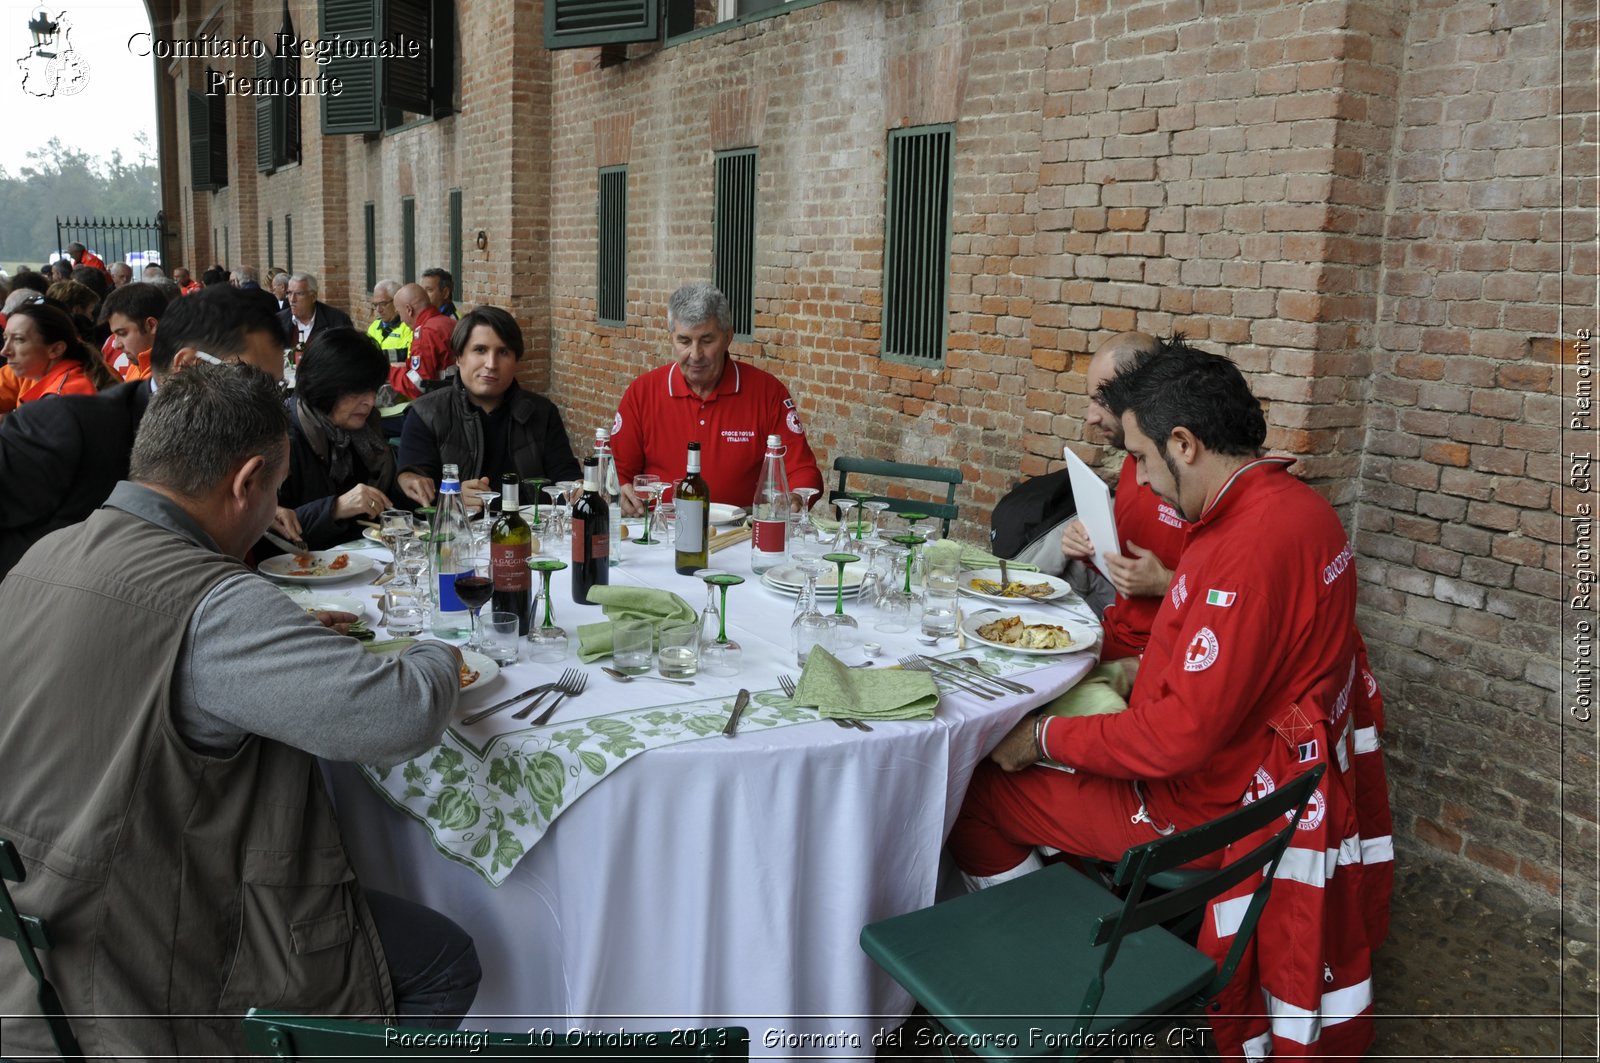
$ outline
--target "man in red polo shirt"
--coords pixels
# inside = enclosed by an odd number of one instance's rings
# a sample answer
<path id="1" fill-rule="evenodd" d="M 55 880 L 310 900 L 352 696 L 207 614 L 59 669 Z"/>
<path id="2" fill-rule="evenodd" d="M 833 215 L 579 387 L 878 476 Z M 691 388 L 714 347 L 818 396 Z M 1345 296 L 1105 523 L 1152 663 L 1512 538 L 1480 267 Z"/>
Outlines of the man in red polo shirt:
<path id="1" fill-rule="evenodd" d="M 780 435 L 786 448 L 785 465 L 790 487 L 822 488 L 822 478 L 788 389 L 770 373 L 727 356 L 733 333 L 727 296 L 708 283 L 682 286 L 669 300 L 669 328 L 674 360 L 635 379 L 623 395 L 613 426 L 611 443 L 622 494 L 623 513 L 639 516 L 645 509 L 631 487 L 632 476 L 651 472 L 670 484 L 684 475 L 688 442 L 700 442 L 703 456 L 702 472 L 715 502 L 747 507 L 753 499 L 769 433 Z"/>
<path id="2" fill-rule="evenodd" d="M 1183 547 L 1187 523 L 1170 502 L 1163 501 L 1135 477 L 1133 456 L 1125 457 L 1115 490 L 1114 517 L 1125 553 L 1107 553 L 1108 572 L 1103 573 L 1115 587 L 1115 599 L 1102 618 L 1104 630 L 1101 659 L 1106 662 L 1138 657 L 1145 649 L 1157 610 L 1167 591 Z M 1123 428 L 1097 396 L 1101 387 L 1140 356 L 1153 353 L 1160 344 L 1155 337 L 1137 331 L 1115 335 L 1097 350 L 1087 368 L 1088 409 L 1084 420 L 1091 442 L 1107 443 L 1118 449 L 1125 449 Z M 1088 563 L 1095 550 L 1081 522 L 1074 518 L 1063 531 L 1062 548 L 1066 557 Z"/>

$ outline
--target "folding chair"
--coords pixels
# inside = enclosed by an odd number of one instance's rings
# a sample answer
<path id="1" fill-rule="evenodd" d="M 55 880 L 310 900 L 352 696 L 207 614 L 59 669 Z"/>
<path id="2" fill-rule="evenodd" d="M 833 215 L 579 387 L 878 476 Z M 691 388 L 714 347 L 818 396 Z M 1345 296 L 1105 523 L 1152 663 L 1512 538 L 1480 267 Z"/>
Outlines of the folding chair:
<path id="1" fill-rule="evenodd" d="M 861 933 L 862 948 L 899 983 L 953 1036 L 940 1039 L 985 1057 L 1054 1056 L 1065 1058 L 1126 1042 L 1123 1038 L 1170 1017 L 1176 1008 L 1202 1007 L 1230 981 L 1266 902 L 1278 863 L 1325 768 L 1321 765 L 1250 804 L 1209 823 L 1129 850 L 1116 867 L 1114 883 L 1122 898 L 1062 863 L 933 907 L 866 926 Z M 1161 926 L 1264 870 L 1222 966 Z M 1216 853 L 1276 820 L 1282 825 L 1266 842 L 1221 867 L 1205 871 L 1171 892 L 1145 896 L 1150 877 Z"/>
<path id="2" fill-rule="evenodd" d="M 869 495 L 868 500 L 887 502 L 892 513 L 920 513 L 943 520 L 941 536 L 948 538 L 950 523 L 960 515 L 955 501 L 956 487 L 964 481 L 960 469 L 948 469 L 932 466 L 850 457 L 837 457 L 833 464 L 834 471 L 838 473 L 837 486 L 829 495 L 829 501 L 848 496 L 847 479 L 852 472 L 859 476 L 923 484 L 946 484 L 944 500 L 876 494 Z M 937 489 L 918 487 L 922 493 L 937 495 Z"/>
<path id="3" fill-rule="evenodd" d="M 51 946 L 46 925 L 39 917 L 19 914 L 4 881 L 23 882 L 26 878 L 26 870 L 14 846 L 9 840 L 0 839 L 0 934 L 16 943 L 24 968 L 37 984 L 37 1000 L 53 1041 L 65 1058 L 81 1057 L 82 1052 L 76 1040 L 56 990 L 46 977 L 36 950 L 48 950 Z"/>
<path id="4" fill-rule="evenodd" d="M 589 1060 L 687 1059 L 744 1063 L 749 1055 L 749 1032 L 743 1027 L 720 1027 L 634 1034 L 569 1034 L 563 1030 L 504 1033 L 465 1030 L 450 1031 L 413 1027 L 397 1027 L 252 1009 L 243 1020 L 246 1045 L 251 1053 L 280 1061 L 321 1060 L 386 1056 L 405 1058 L 555 1058 L 580 1057 Z"/>

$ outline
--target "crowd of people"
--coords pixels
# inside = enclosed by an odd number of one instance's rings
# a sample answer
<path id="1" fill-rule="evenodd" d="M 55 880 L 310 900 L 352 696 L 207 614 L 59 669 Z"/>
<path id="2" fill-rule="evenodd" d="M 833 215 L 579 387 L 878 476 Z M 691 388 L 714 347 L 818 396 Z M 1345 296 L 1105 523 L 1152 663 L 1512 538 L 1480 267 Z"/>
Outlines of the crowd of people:
<path id="1" fill-rule="evenodd" d="M 331 635 L 354 617 L 305 614 L 247 571 L 269 527 L 318 549 L 348 540 L 384 509 L 430 505 L 446 463 L 458 466 L 468 495 L 509 474 L 563 481 L 581 472 L 559 407 L 516 379 L 527 345 L 513 314 L 492 305 L 459 311 L 449 272 L 428 269 L 418 283 L 378 282 L 365 330 L 321 299 L 311 274 L 211 268 L 197 286 L 183 269 L 120 277 L 83 257 L 62 281 L 21 274 L 5 304 L 5 363 L 17 385 L 0 400 L 0 601 L 31 664 L 0 716 L 0 773 L 20 782 L 0 794 L 0 826 L 44 884 L 27 906 L 76 930 L 73 914 L 106 897 L 190 897 L 206 917 L 179 927 L 151 913 L 135 939 L 82 938 L 54 955 L 68 1010 L 211 1015 L 256 1002 L 254 985 L 217 985 L 241 931 L 227 903 L 254 882 L 250 853 L 262 844 L 286 854 L 276 884 L 301 921 L 343 913 L 342 963 L 300 954 L 285 918 L 260 931 L 296 990 L 281 1007 L 456 1021 L 471 1001 L 478 975 L 470 939 L 436 913 L 358 889 L 346 870 L 314 757 L 393 763 L 435 745 L 456 701 L 456 651 L 428 640 L 387 661 Z M 1125 452 L 1114 499 L 1123 542 L 1105 564 L 1116 595 L 1104 618 L 1103 664 L 1129 693 L 1121 713 L 1031 715 L 1005 736 L 975 775 L 950 840 L 952 856 L 977 887 L 1036 868 L 1041 848 L 1113 861 L 1128 848 L 1236 808 L 1274 755 L 1288 707 L 1321 723 L 1347 747 L 1352 720 L 1371 726 L 1376 696 L 1355 622 L 1350 544 L 1332 507 L 1263 452 L 1266 423 L 1245 378 L 1226 356 L 1131 332 L 1108 340 L 1089 362 L 1088 436 Z M 797 405 L 781 380 L 728 352 L 734 335 L 727 299 L 711 285 L 686 284 L 667 305 L 668 359 L 627 386 L 608 431 L 625 512 L 640 512 L 633 475 L 680 476 L 688 442 L 700 441 L 713 501 L 749 504 L 770 435 L 780 437 L 791 487 L 824 486 Z M 236 1041 L 223 1022 L 143 1026 L 96 1020 L 84 1047 L 107 1054 L 213 1050 Z M 124 695 L 108 700 L 70 647 L 91 629 L 124 636 L 100 641 Z M 117 841 L 130 828 L 194 874 L 178 883 L 166 863 L 119 863 Z M 49 724 L 63 698 L 92 707 L 80 728 L 95 741 L 58 743 Z M 111 780 L 71 805 L 39 800 L 57 774 Z M 1083 561 L 1096 553 L 1080 523 L 1063 530 L 1062 553 Z M 96 950 L 145 950 L 133 967 L 89 963 Z M 294 822 L 262 815 L 263 802 L 293 802 Z M 0 1013 L 27 1012 L 19 991 L 0 991 Z M 200 800 L 219 810 L 197 822 L 179 812 Z M 94 853 L 94 874 L 55 872 Z M 1332 779 L 1324 808 L 1331 817 L 1360 802 L 1335 802 Z M 134 769 L 159 764 L 159 786 Z"/>

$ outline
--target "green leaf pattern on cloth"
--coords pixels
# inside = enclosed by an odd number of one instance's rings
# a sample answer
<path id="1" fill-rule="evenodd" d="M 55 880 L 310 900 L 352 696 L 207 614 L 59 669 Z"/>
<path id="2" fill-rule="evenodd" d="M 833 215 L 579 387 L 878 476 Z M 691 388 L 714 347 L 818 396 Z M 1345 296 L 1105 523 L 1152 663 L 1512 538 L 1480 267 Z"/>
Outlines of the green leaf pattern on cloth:
<path id="1" fill-rule="evenodd" d="M 623 764 L 647 749 L 719 736 L 732 709 L 732 696 L 627 711 L 497 735 L 481 749 L 470 737 L 447 729 L 439 747 L 397 767 L 362 769 L 370 784 L 392 803 L 426 825 L 439 852 L 471 867 L 492 885 L 499 886 L 566 808 Z M 817 710 L 796 705 L 776 690 L 756 692 L 740 721 L 739 736 L 779 727 L 822 722 Z M 991 650 L 979 654 L 992 673 L 1012 675 L 1056 663 L 1051 657 L 1027 657 Z"/>

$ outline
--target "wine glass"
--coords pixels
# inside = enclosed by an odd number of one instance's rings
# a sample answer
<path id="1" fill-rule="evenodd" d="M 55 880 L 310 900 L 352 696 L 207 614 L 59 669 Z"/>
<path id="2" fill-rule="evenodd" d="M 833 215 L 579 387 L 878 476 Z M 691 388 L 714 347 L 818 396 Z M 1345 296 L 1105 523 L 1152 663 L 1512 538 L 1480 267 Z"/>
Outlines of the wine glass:
<path id="1" fill-rule="evenodd" d="M 542 488 L 549 499 L 549 504 L 546 535 L 559 541 L 563 534 L 563 521 L 559 506 L 565 495 L 565 488 L 560 482 L 550 482 Z"/>
<path id="2" fill-rule="evenodd" d="M 823 559 L 836 565 L 837 569 L 837 579 L 835 591 L 835 611 L 827 618 L 830 628 L 830 640 L 836 652 L 853 645 L 857 639 L 859 624 L 855 618 L 845 613 L 843 609 L 843 587 L 845 580 L 845 566 L 860 560 L 857 555 L 844 552 L 833 552 L 825 555 Z"/>
<path id="3" fill-rule="evenodd" d="M 472 547 L 475 552 L 487 551 L 494 521 L 491 516 L 491 504 L 502 495 L 500 491 L 491 488 L 477 493 L 477 497 L 481 504 L 475 521 L 468 520 L 472 536 Z"/>
<path id="4" fill-rule="evenodd" d="M 386 509 L 381 513 L 379 535 L 388 546 L 391 552 L 390 572 L 396 572 L 399 551 L 398 543 L 401 538 L 410 535 L 412 531 L 412 517 L 409 511 L 398 509 Z"/>
<path id="5" fill-rule="evenodd" d="M 852 544 L 852 525 L 851 513 L 859 511 L 860 502 L 849 498 L 840 498 L 833 501 L 838 517 L 838 525 L 833 542 L 833 549 L 841 552 L 848 549 Z"/>
<path id="6" fill-rule="evenodd" d="M 656 544 L 659 540 L 651 537 L 656 502 L 663 487 L 660 477 L 654 474 L 642 473 L 633 477 L 633 489 L 644 501 L 646 508 L 646 518 L 643 535 L 635 541 L 637 545 L 647 546 Z"/>
<path id="7" fill-rule="evenodd" d="M 569 643 L 568 634 L 564 629 L 554 624 L 550 588 L 552 573 L 566 569 L 568 564 L 557 559 L 535 558 L 527 562 L 529 568 L 540 575 L 541 585 L 532 607 L 534 618 L 537 619 L 540 602 L 543 603 L 543 622 L 538 624 L 530 623 L 527 638 L 530 644 L 529 656 L 531 660 L 543 663 L 557 663 L 565 659 Z"/>
<path id="8" fill-rule="evenodd" d="M 542 490 L 550 481 L 540 477 L 523 480 L 532 503 L 532 514 L 528 522 L 535 535 L 542 535 L 543 523 L 539 509 Z"/>
<path id="9" fill-rule="evenodd" d="M 827 617 L 817 607 L 816 592 L 817 578 L 821 571 L 829 543 L 828 534 L 815 524 L 808 522 L 797 528 L 792 545 L 792 555 L 805 576 L 803 588 L 797 598 L 791 624 L 791 634 L 798 664 L 803 666 L 811 648 L 817 645 L 828 646 L 830 626 Z"/>
<path id="10" fill-rule="evenodd" d="M 903 587 L 896 588 L 891 585 L 879 598 L 879 619 L 874 625 L 876 630 L 893 633 L 909 631 L 911 619 L 919 601 L 911 590 L 911 574 L 915 559 L 915 546 L 923 544 L 920 536 L 908 534 L 894 537 L 892 546 L 884 547 L 893 565 L 897 565 L 902 557 L 906 563 Z"/>
<path id="11" fill-rule="evenodd" d="M 870 493 L 862 490 L 854 490 L 846 493 L 857 504 L 856 515 L 856 525 L 854 531 L 854 538 L 859 541 L 865 538 L 867 534 L 864 519 L 865 509 L 860 507 L 865 507 L 870 497 Z"/>
<path id="12" fill-rule="evenodd" d="M 801 502 L 796 508 L 796 526 L 811 523 L 811 499 L 820 493 L 818 488 L 798 487 L 791 490 L 792 494 L 799 496 Z"/>
<path id="13" fill-rule="evenodd" d="M 493 583 L 489 559 L 481 555 L 472 557 L 467 566 L 456 575 L 453 584 L 456 595 L 468 609 L 471 623 L 471 634 L 466 647 L 476 650 L 482 645 L 479 629 L 479 614 L 482 608 L 493 596 Z"/>
<path id="14" fill-rule="evenodd" d="M 881 500 L 865 500 L 862 504 L 869 514 L 868 518 L 869 528 L 868 539 L 872 540 L 883 541 L 883 531 L 884 514 L 890 507 L 890 502 Z"/>
<path id="15" fill-rule="evenodd" d="M 738 643 L 727 636 L 727 592 L 729 587 L 742 584 L 745 579 L 735 574 L 711 570 L 701 570 L 700 574 L 708 589 L 706 616 L 714 612 L 717 618 L 717 634 L 715 640 L 709 641 L 702 637 L 700 652 L 700 670 L 714 676 L 730 676 L 738 673 L 743 651 Z M 713 599 L 720 594 L 720 605 Z"/>
<path id="16" fill-rule="evenodd" d="M 413 592 L 420 592 L 422 575 L 427 571 L 428 565 L 427 543 L 423 537 L 414 530 L 413 533 L 397 540 L 396 563 L 397 577 L 393 585 L 410 587 Z"/>

